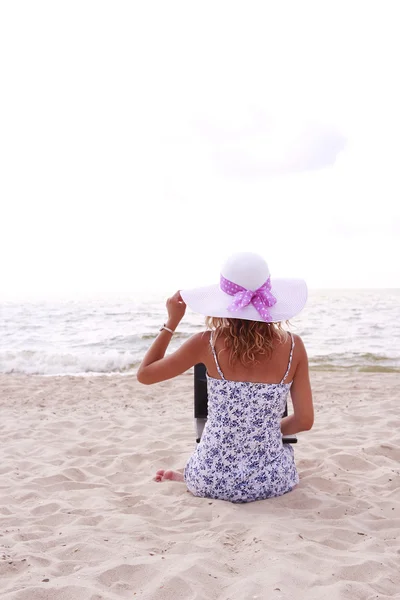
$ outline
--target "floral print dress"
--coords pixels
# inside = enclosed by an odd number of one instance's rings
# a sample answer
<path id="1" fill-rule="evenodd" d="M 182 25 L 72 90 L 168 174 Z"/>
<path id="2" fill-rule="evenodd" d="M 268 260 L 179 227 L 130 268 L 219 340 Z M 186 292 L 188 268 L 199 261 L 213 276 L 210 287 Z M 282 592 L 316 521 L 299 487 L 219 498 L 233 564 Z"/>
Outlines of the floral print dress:
<path id="1" fill-rule="evenodd" d="M 282 495 L 290 491 L 299 481 L 294 459 L 293 447 L 289 444 L 283 444 L 280 426 L 291 384 L 284 382 L 289 372 L 293 355 L 294 339 L 291 333 L 292 343 L 287 371 L 279 384 L 270 384 L 234 381 L 225 379 L 219 365 L 211 337 L 210 342 L 217 368 L 222 379 L 213 378 L 207 375 L 208 395 L 208 418 L 199 444 L 185 467 L 184 478 L 189 491 L 196 496 L 226 500 L 236 503 L 249 502 Z"/>

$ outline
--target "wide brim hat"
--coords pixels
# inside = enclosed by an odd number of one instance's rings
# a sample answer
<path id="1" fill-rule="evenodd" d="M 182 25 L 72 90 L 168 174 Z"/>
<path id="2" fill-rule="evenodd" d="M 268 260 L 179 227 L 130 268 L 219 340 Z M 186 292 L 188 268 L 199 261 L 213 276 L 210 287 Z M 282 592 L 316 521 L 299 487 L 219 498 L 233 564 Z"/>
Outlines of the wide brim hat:
<path id="1" fill-rule="evenodd" d="M 220 272 L 220 283 L 197 288 L 181 290 L 181 297 L 188 307 L 195 312 L 211 317 L 230 318 L 264 322 L 277 322 L 286 321 L 297 315 L 305 306 L 308 294 L 306 282 L 302 279 L 286 278 L 272 278 L 267 263 L 262 257 L 256 254 L 246 252 L 232 255 L 225 263 Z"/>

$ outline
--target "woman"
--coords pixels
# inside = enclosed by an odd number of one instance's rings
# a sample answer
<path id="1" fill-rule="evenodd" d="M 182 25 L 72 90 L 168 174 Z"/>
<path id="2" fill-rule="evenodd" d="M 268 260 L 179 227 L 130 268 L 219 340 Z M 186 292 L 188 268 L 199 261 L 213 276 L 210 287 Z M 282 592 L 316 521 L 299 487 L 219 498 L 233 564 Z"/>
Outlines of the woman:
<path id="1" fill-rule="evenodd" d="M 304 281 L 296 279 L 271 279 L 267 264 L 262 257 L 251 253 L 242 253 L 231 256 L 222 268 L 219 285 L 178 292 L 167 301 L 168 319 L 143 360 L 137 375 L 139 382 L 149 384 L 170 379 L 186 371 L 199 362 L 207 366 L 208 404 L 208 419 L 200 442 L 187 464 L 183 474 L 161 470 L 156 473 L 156 481 L 174 480 L 184 481 L 193 495 L 239 502 L 248 502 L 281 495 L 293 489 L 299 480 L 295 464 L 292 445 L 282 444 L 282 435 L 294 434 L 311 428 L 314 420 L 306 350 L 299 336 L 284 331 L 281 324 L 301 312 L 307 298 L 307 289 Z M 175 352 L 168 356 L 164 356 L 172 336 L 185 313 L 186 305 L 207 317 L 208 330 L 194 335 Z M 294 411 L 292 415 L 282 418 L 290 390 Z"/>

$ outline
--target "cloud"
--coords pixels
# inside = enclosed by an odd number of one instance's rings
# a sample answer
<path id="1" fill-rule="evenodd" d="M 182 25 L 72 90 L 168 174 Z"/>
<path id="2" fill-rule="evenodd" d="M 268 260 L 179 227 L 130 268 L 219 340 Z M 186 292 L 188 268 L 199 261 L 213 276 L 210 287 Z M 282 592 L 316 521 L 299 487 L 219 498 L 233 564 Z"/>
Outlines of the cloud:
<path id="1" fill-rule="evenodd" d="M 259 119 L 245 125 L 236 124 L 230 126 L 218 127 L 202 122 L 201 127 L 202 131 L 212 148 L 217 169 L 226 176 L 232 176 L 248 178 L 258 178 L 267 176 L 319 170 L 334 165 L 339 155 L 347 146 L 347 138 L 339 131 L 335 127 L 315 122 L 303 122 L 288 118 L 275 120 L 271 118 Z"/>

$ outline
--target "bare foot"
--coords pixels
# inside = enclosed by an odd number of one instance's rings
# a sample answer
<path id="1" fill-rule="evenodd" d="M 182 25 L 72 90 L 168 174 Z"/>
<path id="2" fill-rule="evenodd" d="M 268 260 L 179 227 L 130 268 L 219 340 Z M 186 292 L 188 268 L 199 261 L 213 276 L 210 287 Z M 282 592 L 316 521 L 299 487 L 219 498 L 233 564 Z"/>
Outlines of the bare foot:
<path id="1" fill-rule="evenodd" d="M 183 474 L 179 472 L 170 470 L 166 470 L 160 469 L 162 470 L 158 470 L 154 479 L 156 482 L 171 481 L 175 481 L 182 482 L 184 481 Z"/>

